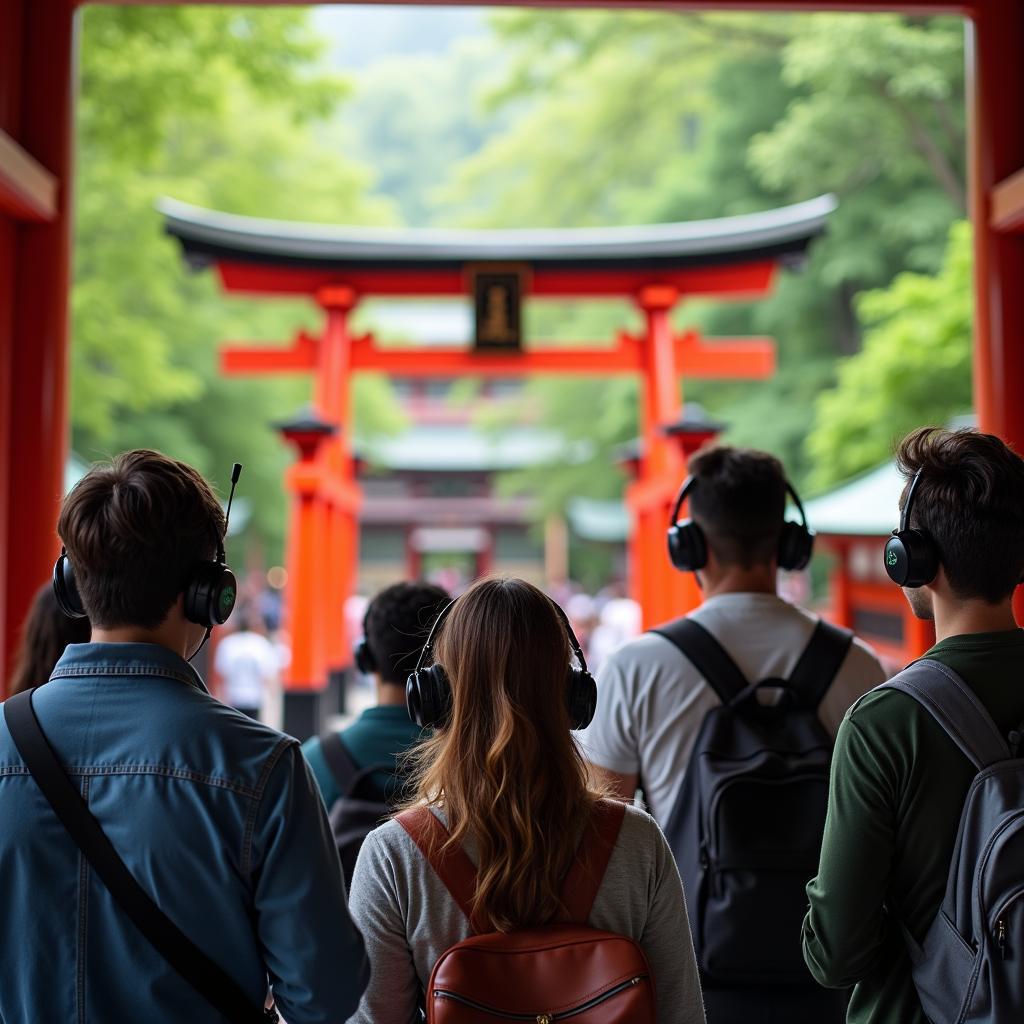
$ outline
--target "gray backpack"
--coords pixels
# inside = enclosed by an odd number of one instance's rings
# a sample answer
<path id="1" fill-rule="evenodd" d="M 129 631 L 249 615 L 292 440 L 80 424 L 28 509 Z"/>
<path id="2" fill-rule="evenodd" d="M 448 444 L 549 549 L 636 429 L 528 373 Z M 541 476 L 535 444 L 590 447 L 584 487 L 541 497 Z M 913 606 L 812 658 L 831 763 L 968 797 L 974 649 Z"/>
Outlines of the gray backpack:
<path id="1" fill-rule="evenodd" d="M 913 977 L 924 1011 L 932 1024 L 1014 1024 L 1024 1021 L 1024 758 L 1017 757 L 1020 733 L 1011 733 L 1009 744 L 975 694 L 954 671 L 936 661 L 919 660 L 879 688 L 896 689 L 913 697 L 937 721 L 978 770 L 965 800 L 943 902 L 920 948 L 909 934 L 905 936 L 913 967 Z"/>

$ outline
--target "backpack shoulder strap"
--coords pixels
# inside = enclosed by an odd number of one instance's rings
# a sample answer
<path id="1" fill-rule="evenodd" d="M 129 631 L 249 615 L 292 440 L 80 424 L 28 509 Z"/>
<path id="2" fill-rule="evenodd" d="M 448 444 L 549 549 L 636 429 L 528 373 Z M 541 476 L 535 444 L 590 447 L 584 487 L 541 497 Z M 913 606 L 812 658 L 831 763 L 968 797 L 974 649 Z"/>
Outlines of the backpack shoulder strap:
<path id="1" fill-rule="evenodd" d="M 894 689 L 911 696 L 931 715 L 979 771 L 996 762 L 1010 758 L 1011 754 L 1009 747 L 992 718 L 976 695 L 957 673 L 942 663 L 929 659 L 920 659 L 875 689 Z"/>
<path id="2" fill-rule="evenodd" d="M 63 826 L 119 906 L 153 947 L 208 1003 L 233 1024 L 277 1020 L 276 1013 L 254 1005 L 234 980 L 206 955 L 157 905 L 130 872 L 91 812 L 86 802 L 64 770 L 41 729 L 32 706 L 32 689 L 14 696 L 4 703 L 4 717 L 13 741 L 37 784 Z"/>
<path id="3" fill-rule="evenodd" d="M 586 924 L 590 916 L 591 910 L 616 844 L 626 812 L 624 803 L 618 800 L 602 799 L 595 804 L 592 821 L 585 830 L 580 846 L 563 883 L 562 900 L 565 910 L 565 920 L 571 923 Z"/>
<path id="4" fill-rule="evenodd" d="M 853 632 L 819 619 L 809 641 L 787 681 L 790 689 L 795 692 L 803 705 L 809 709 L 816 709 L 835 678 L 853 642 Z"/>
<path id="5" fill-rule="evenodd" d="M 749 682 L 726 651 L 710 632 L 688 616 L 665 624 L 649 631 L 659 635 L 672 642 L 693 665 L 723 703 L 727 704 L 749 687 Z"/>
<path id="6" fill-rule="evenodd" d="M 336 785 L 342 795 L 346 794 L 353 781 L 359 773 L 359 769 L 337 731 L 329 731 L 320 737 L 322 753 Z"/>
<path id="7" fill-rule="evenodd" d="M 449 837 L 448 830 L 426 805 L 403 811 L 395 819 L 417 846 L 469 922 L 473 933 L 478 934 L 489 929 L 481 928 L 473 910 L 473 902 L 476 889 L 477 871 L 460 845 L 443 848 Z"/>

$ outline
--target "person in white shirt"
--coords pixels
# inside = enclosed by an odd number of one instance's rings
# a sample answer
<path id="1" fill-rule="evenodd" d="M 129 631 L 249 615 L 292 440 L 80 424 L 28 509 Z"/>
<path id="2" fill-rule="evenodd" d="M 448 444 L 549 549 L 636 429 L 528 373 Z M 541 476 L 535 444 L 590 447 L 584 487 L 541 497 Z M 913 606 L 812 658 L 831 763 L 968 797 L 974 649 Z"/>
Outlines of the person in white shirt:
<path id="1" fill-rule="evenodd" d="M 214 666 L 224 683 L 223 695 L 225 702 L 254 719 L 259 720 L 267 703 L 277 688 L 280 669 L 280 658 L 277 650 L 265 634 L 265 625 L 257 609 L 251 607 L 243 610 L 241 627 L 220 639 L 215 652 Z"/>
<path id="2" fill-rule="evenodd" d="M 781 462 L 766 452 L 718 446 L 701 451 L 691 460 L 688 496 L 692 523 L 697 525 L 702 567 L 697 573 L 704 601 L 689 617 L 715 638 L 749 682 L 789 676 L 814 633 L 818 617 L 778 597 L 776 586 L 780 548 L 785 531 L 799 529 L 798 524 L 784 524 L 787 483 Z M 722 702 L 697 669 L 668 638 L 650 631 L 619 648 L 604 663 L 598 677 L 598 709 L 592 725 L 577 738 L 596 778 L 620 798 L 632 801 L 639 786 L 649 811 L 664 829 L 682 791 L 684 774 L 706 714 Z M 887 678 L 879 660 L 868 646 L 855 638 L 818 708 L 819 719 L 833 737 L 847 709 L 864 693 Z M 727 1001 L 732 997 L 708 991 L 708 1020 L 804 1022 L 801 1016 L 751 1016 L 751 1007 L 724 1006 L 716 1016 L 716 999 Z M 766 1008 L 763 993 L 753 994 L 758 1013 Z"/>

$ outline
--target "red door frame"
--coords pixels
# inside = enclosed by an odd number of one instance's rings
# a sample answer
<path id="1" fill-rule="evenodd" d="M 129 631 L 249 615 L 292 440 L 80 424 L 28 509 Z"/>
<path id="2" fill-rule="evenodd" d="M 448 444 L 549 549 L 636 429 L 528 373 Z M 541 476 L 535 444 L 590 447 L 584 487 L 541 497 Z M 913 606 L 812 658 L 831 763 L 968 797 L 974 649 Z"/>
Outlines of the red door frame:
<path id="1" fill-rule="evenodd" d="M 73 108 L 74 29 L 77 0 L 0 0 L 0 669 L 8 663 L 20 625 L 35 588 L 47 578 L 57 547 L 54 526 L 67 448 L 67 355 Z M 631 0 L 533 0 L 532 5 L 569 8 L 612 7 L 676 10 L 845 11 L 961 14 L 969 18 L 968 49 L 971 122 L 970 161 L 971 214 L 975 225 L 975 400 L 981 426 L 1024 447 L 1024 238 L 1015 231 L 1024 219 L 1024 189 L 1015 175 L 1024 168 L 1024 5 L 1018 0 L 684 0 L 661 3 Z M 992 214 L 993 196 L 999 200 L 997 218 Z M 489 0 L 495 6 L 512 0 Z M 47 194 L 47 181 L 57 190 Z"/>

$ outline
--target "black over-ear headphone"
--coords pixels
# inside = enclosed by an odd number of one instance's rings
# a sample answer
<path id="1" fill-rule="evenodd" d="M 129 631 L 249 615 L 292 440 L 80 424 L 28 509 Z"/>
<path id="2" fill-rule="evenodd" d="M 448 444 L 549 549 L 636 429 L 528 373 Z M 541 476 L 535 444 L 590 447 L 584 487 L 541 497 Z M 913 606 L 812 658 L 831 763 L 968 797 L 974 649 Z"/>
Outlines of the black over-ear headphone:
<path id="1" fill-rule="evenodd" d="M 77 586 L 72 565 L 66 554 L 66 549 L 62 544 L 61 553 L 54 565 L 52 579 L 54 595 L 59 608 L 68 618 L 86 618 L 86 613 Z"/>
<path id="2" fill-rule="evenodd" d="M 435 727 L 445 725 L 451 709 L 451 685 L 443 666 L 437 663 L 424 667 L 423 663 L 432 649 L 435 635 L 456 601 L 451 601 L 441 612 L 435 620 L 412 673 L 408 676 L 406 684 L 406 702 L 410 718 L 421 727 Z M 569 666 L 567 671 L 566 696 L 571 728 L 575 730 L 585 729 L 593 719 L 597 703 L 597 688 L 595 679 L 588 670 L 583 652 L 566 615 L 559 605 L 552 601 L 552 605 L 565 628 L 572 652 L 581 667 Z"/>
<path id="3" fill-rule="evenodd" d="M 891 580 L 902 587 L 917 588 L 932 582 L 937 574 L 940 562 L 938 549 L 930 536 L 924 531 L 908 528 L 912 503 L 921 475 L 920 468 L 912 479 L 902 513 L 899 527 L 887 541 L 884 550 L 885 569 Z"/>
<path id="4" fill-rule="evenodd" d="M 184 594 L 184 614 L 189 621 L 206 627 L 208 632 L 216 625 L 224 623 L 230 615 L 236 601 L 237 589 L 236 578 L 226 563 L 223 537 L 216 531 L 216 560 L 204 561 L 194 568 L 186 584 Z M 75 578 L 73 566 L 64 547 L 54 566 L 53 575 L 53 589 L 59 607 L 68 617 L 79 618 L 86 616 Z M 234 492 L 242 467 L 236 463 L 232 469 L 231 486 L 225 518 L 225 529 L 229 518 Z"/>
<path id="5" fill-rule="evenodd" d="M 696 572 L 707 565 L 707 542 L 703 530 L 691 517 L 679 522 L 680 509 L 696 482 L 695 477 L 689 475 L 679 490 L 673 509 L 671 519 L 672 524 L 668 530 L 668 548 L 670 560 L 675 568 L 685 572 Z M 779 538 L 777 560 L 779 568 L 789 571 L 801 570 L 808 564 L 813 550 L 814 532 L 808 527 L 806 515 L 801 500 L 792 485 L 786 479 L 784 487 L 796 505 L 801 522 L 784 521 Z"/>
<path id="6" fill-rule="evenodd" d="M 377 662 L 372 650 L 366 637 L 364 635 L 356 644 L 354 650 L 354 658 L 355 664 L 358 670 L 365 675 L 369 675 L 377 671 Z"/>

